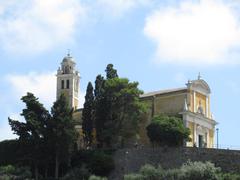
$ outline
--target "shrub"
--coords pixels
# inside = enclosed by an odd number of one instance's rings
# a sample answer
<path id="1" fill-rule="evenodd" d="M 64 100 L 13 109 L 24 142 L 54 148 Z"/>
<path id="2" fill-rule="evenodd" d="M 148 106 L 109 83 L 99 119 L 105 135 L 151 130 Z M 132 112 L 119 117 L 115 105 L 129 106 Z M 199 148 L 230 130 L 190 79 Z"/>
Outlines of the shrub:
<path id="1" fill-rule="evenodd" d="M 160 165 L 157 169 L 151 165 L 146 165 L 141 168 L 138 174 L 132 174 L 126 175 L 124 176 L 124 180 L 240 180 L 240 179 L 238 179 L 240 176 L 234 175 L 222 175 L 222 178 L 220 178 L 220 170 L 222 169 L 215 167 L 213 163 L 208 162 L 204 163 L 200 162 L 187 162 L 187 163 L 183 165 L 180 168 L 176 169 L 163 170 Z"/>
<path id="2" fill-rule="evenodd" d="M 218 175 L 221 169 L 217 167 L 215 167 L 213 163 L 207 162 L 206 163 L 200 162 L 190 162 L 190 161 L 185 164 L 181 166 L 180 171 L 180 179 L 185 180 L 200 180 L 204 179 L 211 180 L 219 180 Z"/>
<path id="3" fill-rule="evenodd" d="M 129 175 L 124 175 L 124 180 L 144 180 L 144 176 L 140 174 L 127 174 Z"/>
<path id="4" fill-rule="evenodd" d="M 240 180 L 240 175 L 238 174 L 224 173 L 226 174 L 221 174 L 219 179 L 222 180 Z"/>
<path id="5" fill-rule="evenodd" d="M 104 177 L 94 176 L 96 175 L 91 175 L 89 178 L 89 180 L 106 180 L 108 179 Z"/>
<path id="6" fill-rule="evenodd" d="M 8 166 L 1 166 L 0 169 L 0 179 L 4 179 L 5 180 L 10 179 L 8 180 L 13 179 L 27 179 L 32 177 L 32 175 L 30 169 L 31 168 L 25 167 L 15 167 L 11 165 L 6 165 Z"/>
<path id="7" fill-rule="evenodd" d="M 109 175 L 109 174 L 114 168 L 114 161 L 111 155 L 109 155 L 103 152 L 95 152 L 91 158 L 90 163 L 88 165 L 89 170 L 90 168 L 91 173 L 100 176 L 105 176 Z"/>
<path id="8" fill-rule="evenodd" d="M 63 180 L 75 180 L 84 179 L 88 179 L 88 178 L 90 175 L 89 170 L 85 168 L 85 166 L 80 167 L 82 168 L 75 168 L 71 170 L 62 178 L 60 179 Z"/>
<path id="9" fill-rule="evenodd" d="M 114 168 L 114 161 L 112 157 L 112 151 L 94 150 L 81 150 L 74 154 L 74 155 L 71 162 L 72 167 L 76 167 L 80 168 L 80 167 L 84 166 L 88 169 L 91 174 L 94 174 L 100 176 L 107 176 Z"/>
<path id="10" fill-rule="evenodd" d="M 169 170 L 165 170 L 165 171 L 164 175 L 162 179 L 171 180 L 178 180 L 179 179 L 180 171 L 179 169 L 171 169 Z"/>
<path id="11" fill-rule="evenodd" d="M 145 165 L 140 169 L 140 173 L 145 179 L 152 180 L 157 180 L 161 173 L 160 168 L 158 169 L 157 170 L 154 166 L 147 164 Z"/>
<path id="12" fill-rule="evenodd" d="M 166 115 L 162 115 L 160 116 L 155 116 L 152 120 L 151 124 L 147 126 L 147 134 L 150 140 L 153 144 L 161 145 L 176 146 L 180 146 L 183 144 L 184 140 L 189 140 L 189 138 L 190 130 L 184 126 L 183 122 L 180 118 L 167 116 Z"/>

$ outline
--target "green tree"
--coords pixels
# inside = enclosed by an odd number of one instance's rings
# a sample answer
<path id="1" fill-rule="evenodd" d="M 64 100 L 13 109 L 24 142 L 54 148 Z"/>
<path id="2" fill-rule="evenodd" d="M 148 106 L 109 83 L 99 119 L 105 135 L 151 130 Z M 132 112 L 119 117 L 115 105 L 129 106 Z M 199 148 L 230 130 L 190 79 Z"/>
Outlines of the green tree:
<path id="1" fill-rule="evenodd" d="M 103 145 L 103 135 L 104 125 L 108 111 L 107 112 L 108 107 L 107 107 L 108 105 L 105 99 L 104 90 L 105 80 L 103 76 L 99 75 L 96 78 L 95 82 L 94 97 L 95 95 L 94 106 L 94 120 L 96 131 L 96 135 L 98 146 L 98 147 L 102 147 Z"/>
<path id="2" fill-rule="evenodd" d="M 10 180 L 14 179 L 15 180 L 20 179 L 18 180 L 26 179 L 30 179 L 32 176 L 31 172 L 29 167 L 15 167 L 11 165 L 6 165 L 8 166 L 0 166 L 0 179 L 5 180 Z"/>
<path id="3" fill-rule="evenodd" d="M 73 149 L 74 144 L 76 141 L 76 134 L 77 136 L 74 126 L 74 122 L 72 116 L 73 109 L 69 108 L 68 102 L 65 96 L 62 94 L 57 101 L 56 101 L 51 109 L 52 117 L 49 122 L 48 127 L 49 142 L 48 145 L 51 146 L 55 157 L 55 178 L 58 178 L 59 174 L 59 165 L 62 163 L 60 162 L 69 161 L 70 157 L 71 150 Z"/>
<path id="4" fill-rule="evenodd" d="M 106 78 L 108 79 L 117 78 L 118 77 L 117 70 L 113 68 L 113 64 L 108 64 L 105 71 L 106 73 Z"/>
<path id="5" fill-rule="evenodd" d="M 129 80 L 125 78 L 114 78 L 106 80 L 105 85 L 105 93 L 106 99 L 108 106 L 108 111 L 105 124 L 104 125 L 104 136 L 105 142 L 107 142 L 110 146 L 116 143 L 124 143 L 128 139 L 132 137 L 137 133 L 138 127 L 140 121 L 140 117 L 145 110 L 144 104 L 140 101 L 139 97 L 142 91 L 138 89 L 138 82 L 129 82 Z"/>
<path id="6" fill-rule="evenodd" d="M 113 68 L 113 64 L 109 64 L 105 70 L 106 74 L 106 79 L 99 75 L 96 79 L 95 84 L 95 119 L 97 136 L 97 140 L 100 146 L 111 147 L 112 145 L 116 145 L 123 142 L 127 139 L 135 135 L 138 129 L 139 119 L 140 121 L 140 115 L 145 111 L 145 107 L 143 103 L 139 99 L 139 95 L 143 93 L 142 91 L 138 89 L 138 82 L 129 82 L 129 80 L 125 78 L 119 78 L 117 74 L 117 70 Z"/>
<path id="7" fill-rule="evenodd" d="M 179 146 L 183 145 L 184 140 L 189 140 L 189 136 L 190 132 L 188 128 L 184 127 L 183 121 L 179 118 L 171 116 L 162 115 L 160 116 L 155 116 L 152 120 L 151 124 L 147 126 L 147 134 L 150 140 L 153 144 L 162 145 L 175 146 Z"/>
<path id="8" fill-rule="evenodd" d="M 82 113 L 82 126 L 84 137 L 84 141 L 87 146 L 91 146 L 92 145 L 93 137 L 93 112 L 94 102 L 93 87 L 91 83 L 92 82 L 89 82 L 87 88 L 86 92 L 85 101 Z"/>
<path id="9" fill-rule="evenodd" d="M 26 147 L 26 152 L 24 158 L 27 159 L 34 165 L 35 169 L 35 179 L 38 179 L 38 168 L 40 164 L 45 162 L 46 164 L 46 159 L 47 155 L 45 154 L 47 133 L 46 129 L 47 123 L 48 122 L 50 118 L 50 114 L 49 113 L 32 93 L 27 93 L 27 95 L 22 97 L 21 100 L 26 104 L 26 108 L 24 109 L 23 110 L 21 115 L 24 117 L 26 122 L 22 122 L 15 120 L 13 120 L 9 118 L 9 123 L 11 127 L 15 134 L 19 136 L 19 141 L 22 145 Z"/>

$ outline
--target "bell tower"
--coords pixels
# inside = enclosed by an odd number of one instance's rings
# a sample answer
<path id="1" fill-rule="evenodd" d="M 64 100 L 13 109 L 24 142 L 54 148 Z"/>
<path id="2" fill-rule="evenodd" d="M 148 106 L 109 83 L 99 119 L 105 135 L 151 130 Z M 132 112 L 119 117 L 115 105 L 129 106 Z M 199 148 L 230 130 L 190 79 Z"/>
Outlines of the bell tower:
<path id="1" fill-rule="evenodd" d="M 61 63 L 61 68 L 60 66 L 57 72 L 57 89 L 56 96 L 57 94 L 57 99 L 59 98 L 61 94 L 64 94 L 67 98 L 69 102 L 69 106 L 75 109 L 79 108 L 78 107 L 78 103 L 79 99 L 78 98 L 79 86 L 79 82 L 80 78 L 79 73 L 75 68 L 76 68 L 76 64 L 73 58 L 73 57 L 70 56 L 70 53 L 68 53 L 66 57 L 64 57 Z"/>

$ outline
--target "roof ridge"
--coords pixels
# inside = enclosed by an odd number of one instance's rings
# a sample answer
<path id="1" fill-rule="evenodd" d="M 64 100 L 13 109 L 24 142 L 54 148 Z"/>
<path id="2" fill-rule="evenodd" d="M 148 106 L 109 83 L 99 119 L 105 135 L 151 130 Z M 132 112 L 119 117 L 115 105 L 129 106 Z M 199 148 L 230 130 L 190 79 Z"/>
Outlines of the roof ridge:
<path id="1" fill-rule="evenodd" d="M 163 94 L 167 93 L 174 92 L 187 89 L 187 87 L 183 87 L 179 88 L 176 88 L 166 89 L 155 91 L 145 93 L 139 96 L 142 97 L 146 97 L 155 95 L 159 94 Z"/>

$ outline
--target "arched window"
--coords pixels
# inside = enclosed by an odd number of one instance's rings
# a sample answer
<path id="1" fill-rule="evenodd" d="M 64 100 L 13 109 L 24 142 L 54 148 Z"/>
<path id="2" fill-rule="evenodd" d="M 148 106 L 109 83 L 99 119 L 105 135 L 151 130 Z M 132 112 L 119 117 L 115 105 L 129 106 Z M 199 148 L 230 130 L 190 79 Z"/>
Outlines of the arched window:
<path id="1" fill-rule="evenodd" d="M 61 83 L 61 88 L 64 89 L 64 80 L 62 80 Z"/>
<path id="2" fill-rule="evenodd" d="M 69 89 L 69 80 L 67 80 L 67 89 Z"/>

